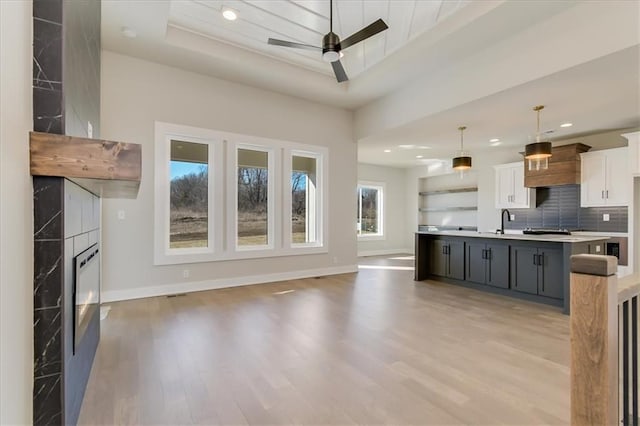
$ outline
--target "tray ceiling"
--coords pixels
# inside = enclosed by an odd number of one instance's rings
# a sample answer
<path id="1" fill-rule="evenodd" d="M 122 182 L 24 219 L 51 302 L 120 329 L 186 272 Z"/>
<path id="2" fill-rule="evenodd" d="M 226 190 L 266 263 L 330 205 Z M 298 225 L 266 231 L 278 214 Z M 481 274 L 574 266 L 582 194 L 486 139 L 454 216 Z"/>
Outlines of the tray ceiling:
<path id="1" fill-rule="evenodd" d="M 236 46 L 331 76 L 331 68 L 316 52 L 268 45 L 266 40 L 271 37 L 320 46 L 323 35 L 329 31 L 329 0 L 213 0 L 209 1 L 187 0 L 172 0 L 169 12 L 169 25 Z M 344 51 L 343 64 L 349 76 L 354 77 L 379 62 L 418 35 L 430 29 L 468 4 L 470 0 L 334 0 L 334 31 L 343 39 L 381 17 L 389 26 L 388 30 Z M 232 9 L 239 16 L 234 22 L 223 18 L 222 13 L 226 9 Z"/>

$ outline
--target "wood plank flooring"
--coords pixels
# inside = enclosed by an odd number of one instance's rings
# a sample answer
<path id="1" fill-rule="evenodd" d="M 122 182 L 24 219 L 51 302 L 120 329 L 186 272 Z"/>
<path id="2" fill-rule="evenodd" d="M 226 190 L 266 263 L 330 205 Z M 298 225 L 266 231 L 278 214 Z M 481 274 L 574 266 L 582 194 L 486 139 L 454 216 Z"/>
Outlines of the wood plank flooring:
<path id="1" fill-rule="evenodd" d="M 425 425 L 463 424 L 508 425 L 569 424 L 569 321 L 558 309 L 432 281 L 413 282 L 412 257 L 394 258 L 363 258 L 360 273 L 192 293 L 174 298 L 159 297 L 111 304 L 111 313 L 102 323 L 102 336 L 78 424 L 133 424 L 290 425 L 404 424 Z"/>

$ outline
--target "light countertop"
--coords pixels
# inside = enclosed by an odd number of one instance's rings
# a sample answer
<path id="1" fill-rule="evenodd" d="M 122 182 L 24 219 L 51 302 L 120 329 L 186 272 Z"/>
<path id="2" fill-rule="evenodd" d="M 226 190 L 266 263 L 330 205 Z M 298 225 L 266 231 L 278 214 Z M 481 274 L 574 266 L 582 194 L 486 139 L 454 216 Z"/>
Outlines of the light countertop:
<path id="1" fill-rule="evenodd" d="M 461 231 L 420 231 L 415 234 L 461 237 L 469 237 L 506 240 L 536 241 L 545 242 L 574 243 L 605 240 L 609 237 L 590 235 L 578 235 L 574 234 L 570 235 L 538 235 L 515 233 L 497 234 L 493 232 Z"/>

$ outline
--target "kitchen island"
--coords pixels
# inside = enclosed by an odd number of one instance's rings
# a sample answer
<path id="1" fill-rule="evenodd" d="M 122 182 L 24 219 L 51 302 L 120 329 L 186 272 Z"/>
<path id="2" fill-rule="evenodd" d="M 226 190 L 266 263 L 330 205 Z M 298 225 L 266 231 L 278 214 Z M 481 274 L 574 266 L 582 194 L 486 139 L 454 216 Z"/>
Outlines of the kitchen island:
<path id="1" fill-rule="evenodd" d="M 576 254 L 604 254 L 604 242 L 609 238 L 600 236 L 568 235 L 548 235 L 504 234 L 463 231 L 423 231 L 415 233 L 415 281 L 421 281 L 432 277 L 445 282 L 561 307 L 564 313 L 569 314 L 570 256 Z"/>

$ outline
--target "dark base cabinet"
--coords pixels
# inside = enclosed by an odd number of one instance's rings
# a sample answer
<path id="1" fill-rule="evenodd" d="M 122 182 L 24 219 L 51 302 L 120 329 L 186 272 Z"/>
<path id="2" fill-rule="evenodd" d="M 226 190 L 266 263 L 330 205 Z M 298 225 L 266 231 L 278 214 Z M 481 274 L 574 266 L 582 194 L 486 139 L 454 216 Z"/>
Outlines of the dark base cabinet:
<path id="1" fill-rule="evenodd" d="M 432 239 L 429 245 L 429 268 L 432 275 L 462 280 L 464 279 L 464 241 L 458 240 L 452 240 Z"/>
<path id="2" fill-rule="evenodd" d="M 465 275 L 467 281 L 475 283 L 488 285 L 501 288 L 509 288 L 509 246 L 502 244 L 487 244 L 476 240 L 474 241 L 466 241 Z"/>
<path id="3" fill-rule="evenodd" d="M 546 247 L 517 246 L 511 245 L 511 277 L 512 289 L 521 292 L 559 299 L 563 299 L 564 295 L 564 286 L 563 253 L 561 249 Z"/>
<path id="4" fill-rule="evenodd" d="M 421 281 L 435 276 L 442 281 L 489 292 L 562 307 L 565 314 L 569 314 L 570 302 L 570 255 L 586 253 L 593 251 L 598 252 L 597 245 L 603 253 L 604 239 L 579 237 L 571 241 L 561 240 L 555 241 L 551 238 L 547 241 L 541 241 L 536 238 L 492 237 L 475 236 L 468 232 L 460 232 L 460 236 L 437 233 L 423 232 L 416 233 L 415 242 L 415 281 Z"/>

